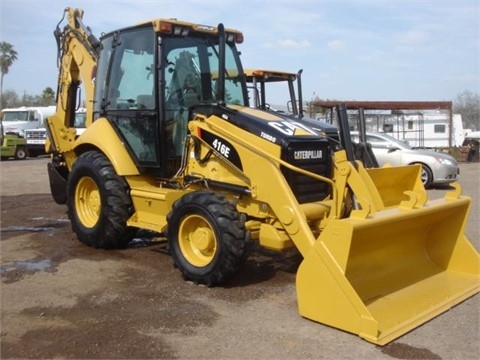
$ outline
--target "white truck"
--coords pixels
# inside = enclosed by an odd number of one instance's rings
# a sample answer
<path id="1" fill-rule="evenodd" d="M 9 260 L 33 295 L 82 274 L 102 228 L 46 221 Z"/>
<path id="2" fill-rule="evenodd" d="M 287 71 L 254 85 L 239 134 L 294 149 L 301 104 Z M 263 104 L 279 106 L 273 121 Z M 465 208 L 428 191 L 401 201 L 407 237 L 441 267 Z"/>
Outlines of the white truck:
<path id="1" fill-rule="evenodd" d="M 25 135 L 27 142 L 27 147 L 29 156 L 34 157 L 45 154 L 45 143 L 47 136 L 46 128 L 42 126 L 41 128 L 29 129 L 25 131 Z M 76 112 L 74 127 L 77 128 L 77 136 L 81 134 L 85 130 L 86 112 L 86 108 L 79 108 Z"/>
<path id="2" fill-rule="evenodd" d="M 28 129 L 35 129 L 42 128 L 45 126 L 44 122 L 47 117 L 55 113 L 56 106 L 49 106 L 45 107 L 30 107 L 8 108 L 2 110 L 2 121 L 5 134 L 16 134 L 21 137 L 25 137 L 25 131 Z"/>

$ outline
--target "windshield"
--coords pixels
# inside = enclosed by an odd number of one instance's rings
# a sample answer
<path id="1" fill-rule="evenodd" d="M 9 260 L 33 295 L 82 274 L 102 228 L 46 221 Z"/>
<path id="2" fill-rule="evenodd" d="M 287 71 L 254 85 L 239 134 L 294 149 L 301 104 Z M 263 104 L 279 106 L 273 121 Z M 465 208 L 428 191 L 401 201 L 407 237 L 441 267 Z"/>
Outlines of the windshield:
<path id="1" fill-rule="evenodd" d="M 382 137 L 384 137 L 388 139 L 389 140 L 384 140 L 380 138 L 377 138 L 375 137 L 372 139 L 371 140 L 376 142 L 381 141 L 383 140 L 383 141 L 393 143 L 399 148 L 402 149 L 412 149 L 406 142 L 399 140 L 389 135 L 382 133 Z M 367 134 L 367 142 L 370 142 L 369 134 L 368 136 Z"/>
<path id="2" fill-rule="evenodd" d="M 248 106 L 247 92 L 238 52 L 233 44 L 226 44 L 225 55 L 225 86 L 224 99 L 220 98 L 218 83 L 219 76 L 219 47 L 217 38 L 204 36 L 193 36 L 189 37 L 171 37 L 162 42 L 161 58 L 164 63 L 162 77 L 165 85 L 163 91 L 164 120 L 167 125 L 168 138 L 167 142 L 173 145 L 169 150 L 169 156 L 182 156 L 184 147 L 184 141 L 188 132 L 187 125 L 192 107 L 201 104 L 212 104 L 221 103 L 223 99 L 226 105 L 233 105 Z"/>
<path id="3" fill-rule="evenodd" d="M 3 113 L 3 118 L 1 119 L 5 122 L 12 121 L 28 121 L 29 119 L 29 111 L 9 111 Z"/>
<path id="4" fill-rule="evenodd" d="M 74 127 L 77 128 L 83 128 L 85 127 L 86 119 L 86 112 L 78 112 L 75 114 L 75 118 Z"/>
<path id="5" fill-rule="evenodd" d="M 374 134 L 370 134 L 366 133 L 366 142 L 372 145 L 373 148 L 396 148 L 406 150 L 411 150 L 412 148 L 405 142 L 397 139 L 391 136 L 384 133 Z M 356 132 L 351 133 L 352 141 L 358 143 L 360 139 L 359 138 L 359 134 Z"/>
<path id="6" fill-rule="evenodd" d="M 217 86 L 219 62 L 219 45 L 212 42 L 213 39 L 193 37 L 173 38 L 164 44 L 164 58 L 166 62 L 164 77 L 166 86 L 165 91 L 165 99 L 167 104 L 179 102 L 208 103 L 215 103 L 220 101 L 217 92 Z M 246 89 L 238 54 L 234 46 L 226 45 L 225 73 L 225 100 L 226 104 L 246 106 Z"/>

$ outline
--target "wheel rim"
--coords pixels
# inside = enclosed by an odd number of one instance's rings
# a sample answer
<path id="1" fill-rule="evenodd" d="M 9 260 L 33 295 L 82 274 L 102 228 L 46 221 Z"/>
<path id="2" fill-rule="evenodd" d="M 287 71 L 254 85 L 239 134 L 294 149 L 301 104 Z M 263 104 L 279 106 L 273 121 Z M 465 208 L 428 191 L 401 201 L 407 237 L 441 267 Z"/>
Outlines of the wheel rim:
<path id="1" fill-rule="evenodd" d="M 425 170 L 422 166 L 421 173 L 421 180 L 424 185 L 427 184 L 428 180 L 429 180 L 429 176 L 427 170 Z"/>
<path id="2" fill-rule="evenodd" d="M 77 215 L 82 224 L 87 227 L 93 227 L 97 222 L 99 218 L 101 207 L 100 193 L 96 183 L 91 177 L 82 177 L 78 182 L 75 193 L 75 204 Z"/>
<path id="3" fill-rule="evenodd" d="M 190 215 L 183 219 L 179 229 L 179 244 L 181 252 L 187 261 L 191 264 L 198 267 L 204 267 L 211 263 L 215 255 L 217 247 L 217 243 L 214 231 L 208 222 L 203 217 L 196 215 Z"/>
<path id="4" fill-rule="evenodd" d="M 17 157 L 20 159 L 22 159 L 26 157 L 26 152 L 22 149 L 21 149 L 17 151 Z"/>

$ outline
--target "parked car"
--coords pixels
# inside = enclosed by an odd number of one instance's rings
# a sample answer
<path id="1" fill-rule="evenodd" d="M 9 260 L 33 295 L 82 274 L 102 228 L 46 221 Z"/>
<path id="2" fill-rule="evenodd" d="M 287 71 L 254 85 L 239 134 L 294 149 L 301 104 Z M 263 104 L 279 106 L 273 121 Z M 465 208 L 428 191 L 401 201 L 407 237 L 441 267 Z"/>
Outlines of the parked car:
<path id="1" fill-rule="evenodd" d="M 448 184 L 457 180 L 460 172 L 457 161 L 451 156 L 447 154 L 423 149 L 413 149 L 405 142 L 396 139 L 391 136 L 384 133 L 366 133 L 366 142 L 371 144 L 372 150 L 380 167 L 388 163 L 394 166 L 417 164 L 422 166 L 421 176 L 424 186 L 428 187 L 432 185 Z M 351 132 L 352 141 L 358 143 L 359 141 L 359 136 L 358 132 Z"/>

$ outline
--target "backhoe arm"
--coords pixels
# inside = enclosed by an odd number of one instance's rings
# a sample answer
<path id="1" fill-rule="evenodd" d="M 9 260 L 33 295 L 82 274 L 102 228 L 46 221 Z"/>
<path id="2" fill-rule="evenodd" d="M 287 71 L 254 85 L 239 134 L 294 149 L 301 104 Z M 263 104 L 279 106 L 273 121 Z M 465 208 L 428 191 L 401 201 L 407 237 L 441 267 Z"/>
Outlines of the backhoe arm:
<path id="1" fill-rule="evenodd" d="M 69 166 L 67 151 L 72 149 L 76 132 L 73 126 L 75 118 L 75 112 L 79 106 L 78 89 L 83 79 L 83 86 L 85 91 L 86 119 L 86 127 L 92 123 L 94 88 L 93 83 L 100 42 L 82 22 L 83 10 L 70 8 L 66 8 L 63 17 L 53 33 L 57 41 L 59 74 L 57 93 L 57 112 L 47 120 L 47 128 L 49 139 L 46 145 L 47 151 L 57 153 L 64 154 Z M 59 26 L 67 14 L 68 22 L 62 30 Z"/>

